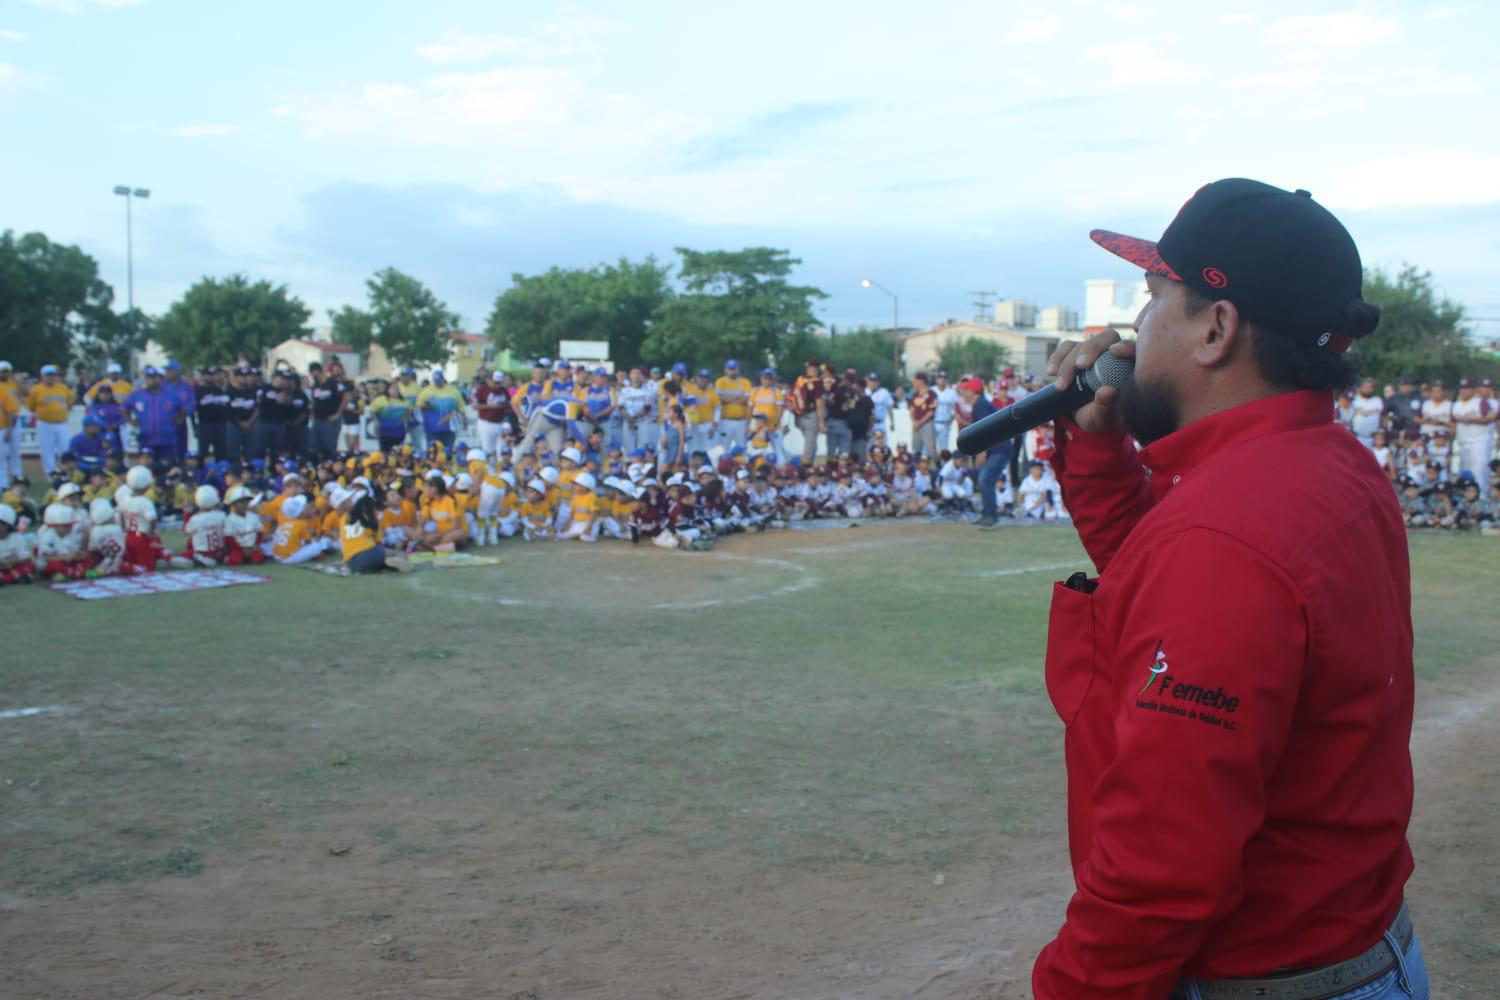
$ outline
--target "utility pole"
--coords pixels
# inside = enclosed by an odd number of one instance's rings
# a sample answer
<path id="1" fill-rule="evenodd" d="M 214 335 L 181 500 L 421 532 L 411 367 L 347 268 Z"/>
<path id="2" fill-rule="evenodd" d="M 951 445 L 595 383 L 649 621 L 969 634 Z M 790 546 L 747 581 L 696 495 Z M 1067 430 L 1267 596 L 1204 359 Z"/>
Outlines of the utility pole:
<path id="1" fill-rule="evenodd" d="M 127 246 L 127 302 L 129 311 L 134 312 L 133 295 L 133 258 L 132 201 L 136 198 L 145 199 L 150 197 L 150 190 L 145 188 L 132 188 L 127 185 L 116 185 L 113 190 L 113 194 L 126 198 Z"/>
<path id="2" fill-rule="evenodd" d="M 974 305 L 976 309 L 975 320 L 982 323 L 994 321 L 990 311 L 991 301 L 998 293 L 992 290 L 983 290 L 981 291 L 972 291 L 968 294 L 975 296 Z"/>

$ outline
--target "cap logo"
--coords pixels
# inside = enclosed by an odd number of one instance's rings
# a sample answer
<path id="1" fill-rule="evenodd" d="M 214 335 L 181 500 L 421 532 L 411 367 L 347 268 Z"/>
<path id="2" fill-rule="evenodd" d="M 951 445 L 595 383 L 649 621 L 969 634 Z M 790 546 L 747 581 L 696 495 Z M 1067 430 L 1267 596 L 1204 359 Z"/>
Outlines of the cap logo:
<path id="1" fill-rule="evenodd" d="M 1317 341 L 1317 346 L 1321 348 L 1327 346 L 1333 335 L 1332 331 L 1326 331 L 1320 335 Z"/>
<path id="2" fill-rule="evenodd" d="M 1216 289 L 1221 289 L 1228 286 L 1229 280 L 1222 270 L 1215 267 L 1205 267 L 1202 272 L 1202 277 L 1206 284 Z"/>

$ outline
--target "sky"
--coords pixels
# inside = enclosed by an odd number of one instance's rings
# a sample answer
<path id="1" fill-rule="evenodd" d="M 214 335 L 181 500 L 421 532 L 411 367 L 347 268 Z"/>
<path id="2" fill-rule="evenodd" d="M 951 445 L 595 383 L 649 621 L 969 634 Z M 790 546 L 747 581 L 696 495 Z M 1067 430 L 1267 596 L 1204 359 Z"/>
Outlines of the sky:
<path id="1" fill-rule="evenodd" d="M 1349 226 L 1369 267 L 1421 266 L 1500 337 L 1500 59 L 1500 5 L 1483 2 L 1190 3 L 762 1 L 756 4 L 318 0 L 0 0 L 0 226 L 83 246 L 125 302 L 125 205 L 115 184 L 151 189 L 134 210 L 136 304 L 158 314 L 200 277 L 240 272 L 289 286 L 326 323 L 328 310 L 364 299 L 364 280 L 386 265 L 417 275 L 477 330 L 512 275 L 697 249 L 774 245 L 802 260 L 795 278 L 828 292 L 819 318 L 842 328 L 891 323 L 892 299 L 859 283 L 867 276 L 897 295 L 903 327 L 973 317 L 975 290 L 1082 309 L 1085 279 L 1140 276 L 1087 240 L 1096 226 L 1154 238 L 1199 185 L 1238 175 L 1310 191 Z"/>

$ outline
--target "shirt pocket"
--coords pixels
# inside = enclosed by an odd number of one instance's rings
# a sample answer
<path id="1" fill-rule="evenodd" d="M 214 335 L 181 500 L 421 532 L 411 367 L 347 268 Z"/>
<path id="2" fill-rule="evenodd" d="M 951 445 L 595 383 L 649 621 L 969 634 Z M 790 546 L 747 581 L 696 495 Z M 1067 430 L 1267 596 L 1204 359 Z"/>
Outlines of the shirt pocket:
<path id="1" fill-rule="evenodd" d="M 1093 682 L 1095 667 L 1094 595 L 1058 582 L 1054 589 L 1049 619 L 1045 674 L 1047 692 L 1064 726 L 1071 725 L 1078 714 Z"/>

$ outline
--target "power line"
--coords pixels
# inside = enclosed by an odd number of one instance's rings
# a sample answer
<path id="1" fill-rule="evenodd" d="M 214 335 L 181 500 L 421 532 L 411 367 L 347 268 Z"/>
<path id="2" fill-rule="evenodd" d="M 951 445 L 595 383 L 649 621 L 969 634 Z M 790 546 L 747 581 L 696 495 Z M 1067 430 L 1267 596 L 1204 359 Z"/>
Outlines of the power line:
<path id="1" fill-rule="evenodd" d="M 976 309 L 975 320 L 979 322 L 987 322 L 991 319 L 990 308 L 990 301 L 999 293 L 992 290 L 986 291 L 972 291 L 968 293 L 975 296 L 973 303 Z"/>

